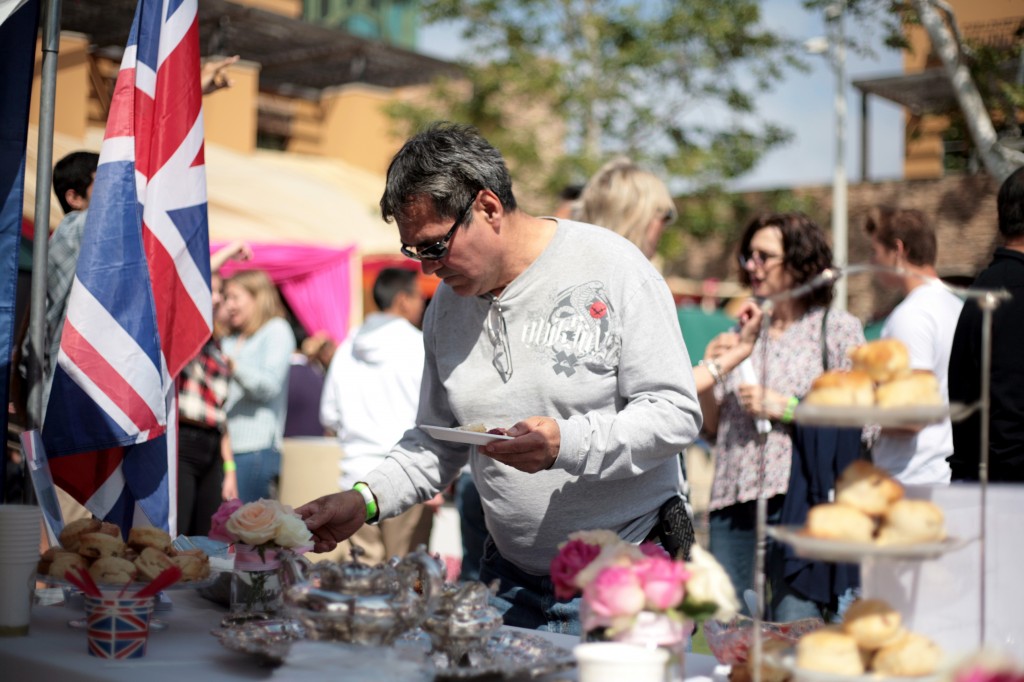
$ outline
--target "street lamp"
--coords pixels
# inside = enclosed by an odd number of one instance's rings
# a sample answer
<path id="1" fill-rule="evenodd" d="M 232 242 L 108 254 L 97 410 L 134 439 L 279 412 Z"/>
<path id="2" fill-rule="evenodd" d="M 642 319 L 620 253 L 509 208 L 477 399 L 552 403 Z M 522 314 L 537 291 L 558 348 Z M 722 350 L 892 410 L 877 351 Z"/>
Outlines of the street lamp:
<path id="1" fill-rule="evenodd" d="M 845 162 L 846 150 L 846 50 L 843 17 L 846 0 L 840 0 L 826 8 L 826 16 L 829 38 L 820 37 L 807 40 L 804 44 L 805 50 L 812 54 L 828 54 L 835 75 L 836 87 L 834 102 L 836 147 L 833 173 L 831 226 L 834 261 L 839 267 L 846 267 L 848 259 L 848 210 L 847 206 L 848 190 Z M 846 277 L 836 280 L 833 307 L 838 310 L 847 310 L 848 293 Z"/>

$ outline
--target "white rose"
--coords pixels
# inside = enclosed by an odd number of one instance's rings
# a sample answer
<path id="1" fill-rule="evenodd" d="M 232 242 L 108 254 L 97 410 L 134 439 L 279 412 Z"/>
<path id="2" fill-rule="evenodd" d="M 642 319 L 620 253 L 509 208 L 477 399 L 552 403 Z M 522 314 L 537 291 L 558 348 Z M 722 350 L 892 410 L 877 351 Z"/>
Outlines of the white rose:
<path id="1" fill-rule="evenodd" d="M 243 505 L 230 516 L 225 525 L 227 531 L 243 543 L 251 545 L 258 545 L 263 544 L 271 540 L 276 536 L 281 517 L 281 505 L 273 500 L 262 499 Z"/>
<path id="2" fill-rule="evenodd" d="M 688 565 L 691 576 L 686 585 L 687 599 L 702 604 L 714 604 L 718 607 L 712 618 L 722 621 L 730 621 L 739 611 L 739 603 L 731 581 L 726 572 L 713 556 L 696 544 L 691 547 L 691 559 Z"/>
<path id="3" fill-rule="evenodd" d="M 603 548 L 624 543 L 617 533 L 613 531 L 605 529 L 598 529 L 596 530 L 588 530 L 573 532 L 568 536 L 568 540 L 578 540 L 587 544 L 599 546 Z"/>
<path id="4" fill-rule="evenodd" d="M 311 543 L 312 536 L 302 519 L 292 514 L 285 513 L 281 518 L 280 523 L 275 539 L 276 544 L 282 547 L 289 548 L 293 548 Z"/>

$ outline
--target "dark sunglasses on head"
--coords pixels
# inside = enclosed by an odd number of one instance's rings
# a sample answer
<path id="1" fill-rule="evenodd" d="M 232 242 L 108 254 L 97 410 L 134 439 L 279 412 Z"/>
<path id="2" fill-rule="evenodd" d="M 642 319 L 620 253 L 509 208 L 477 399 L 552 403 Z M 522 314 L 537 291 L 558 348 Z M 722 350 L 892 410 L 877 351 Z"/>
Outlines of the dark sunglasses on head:
<path id="1" fill-rule="evenodd" d="M 420 261 L 435 261 L 444 258 L 448 252 L 448 246 L 456 230 L 465 222 L 466 216 L 475 204 L 477 192 L 466 207 L 458 214 L 454 223 L 450 229 L 441 240 L 425 246 L 410 246 L 403 243 L 401 247 L 401 253 L 407 257 Z"/>

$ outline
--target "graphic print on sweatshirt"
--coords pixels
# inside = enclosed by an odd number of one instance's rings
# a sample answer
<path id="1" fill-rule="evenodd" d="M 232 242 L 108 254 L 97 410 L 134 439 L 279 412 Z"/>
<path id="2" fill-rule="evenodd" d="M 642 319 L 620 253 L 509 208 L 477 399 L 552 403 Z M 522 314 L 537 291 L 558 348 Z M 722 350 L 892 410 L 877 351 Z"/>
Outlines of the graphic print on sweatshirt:
<path id="1" fill-rule="evenodd" d="M 554 374 L 571 377 L 583 366 L 590 366 L 592 371 L 604 372 L 617 365 L 621 347 L 620 324 L 602 282 L 590 281 L 563 290 L 556 295 L 549 308 L 530 314 L 522 331 L 521 343 L 527 347 L 543 353 L 551 360 Z"/>

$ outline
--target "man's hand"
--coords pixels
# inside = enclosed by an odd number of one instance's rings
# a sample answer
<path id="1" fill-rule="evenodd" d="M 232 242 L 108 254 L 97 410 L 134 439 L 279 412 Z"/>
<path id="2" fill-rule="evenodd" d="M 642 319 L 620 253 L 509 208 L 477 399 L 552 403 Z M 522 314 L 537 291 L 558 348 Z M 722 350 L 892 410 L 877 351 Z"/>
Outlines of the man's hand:
<path id="1" fill-rule="evenodd" d="M 349 538 L 365 523 L 366 513 L 366 504 L 360 492 L 350 490 L 321 497 L 299 507 L 296 511 L 305 522 L 307 527 L 313 533 L 314 545 L 313 551 L 319 553 L 332 551 L 338 543 Z"/>
<path id="2" fill-rule="evenodd" d="M 201 68 L 201 82 L 202 94 L 207 95 L 222 89 L 231 87 L 233 83 L 227 76 L 226 70 L 230 66 L 238 62 L 240 58 L 237 54 L 223 59 L 207 61 Z"/>
<path id="3" fill-rule="evenodd" d="M 532 473 L 549 469 L 553 466 L 560 448 L 560 430 L 555 420 L 547 417 L 531 417 L 517 423 L 507 431 L 507 435 L 512 436 L 513 440 L 495 440 L 477 449 L 480 453 L 521 471 Z"/>

